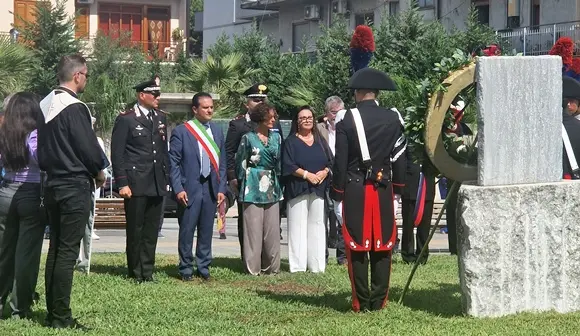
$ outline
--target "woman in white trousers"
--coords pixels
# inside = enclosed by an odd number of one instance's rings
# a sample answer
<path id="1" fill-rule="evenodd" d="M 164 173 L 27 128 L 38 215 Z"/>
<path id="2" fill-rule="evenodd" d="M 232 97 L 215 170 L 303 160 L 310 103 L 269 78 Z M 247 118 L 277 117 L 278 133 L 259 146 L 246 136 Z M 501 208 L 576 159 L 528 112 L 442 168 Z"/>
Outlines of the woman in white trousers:
<path id="1" fill-rule="evenodd" d="M 284 142 L 283 155 L 283 171 L 285 187 L 285 196 L 287 200 L 288 238 L 290 272 L 304 272 L 308 270 L 312 272 L 324 272 L 326 264 L 326 236 L 324 216 L 325 209 L 324 198 L 328 177 L 332 163 L 330 151 L 327 143 L 317 132 L 314 122 L 314 113 L 310 107 L 305 106 L 300 108 L 297 114 L 293 117 L 290 135 Z"/>

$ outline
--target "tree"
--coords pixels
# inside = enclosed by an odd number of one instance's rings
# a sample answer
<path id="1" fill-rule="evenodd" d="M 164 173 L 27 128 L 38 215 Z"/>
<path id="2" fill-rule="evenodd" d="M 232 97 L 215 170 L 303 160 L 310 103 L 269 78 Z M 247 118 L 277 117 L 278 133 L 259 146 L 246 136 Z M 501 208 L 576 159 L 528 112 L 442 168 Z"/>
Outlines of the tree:
<path id="1" fill-rule="evenodd" d="M 220 59 L 216 59 L 209 55 L 205 61 L 198 59 L 191 59 L 188 70 L 180 79 L 185 87 L 190 91 L 197 92 L 203 91 L 211 93 L 219 94 L 220 98 L 216 103 L 216 114 L 221 117 L 230 117 L 236 115 L 240 110 L 244 101 L 243 92 L 253 84 L 251 80 L 259 71 L 246 66 L 243 62 L 243 55 L 239 53 L 232 53 Z"/>
<path id="2" fill-rule="evenodd" d="M 24 44 L 30 48 L 36 61 L 34 70 L 29 78 L 29 90 L 43 96 L 47 94 L 58 84 L 56 76 L 56 67 L 61 57 L 65 55 L 80 53 L 81 47 L 81 42 L 75 39 L 75 17 L 68 17 L 65 7 L 66 0 L 57 0 L 53 7 L 49 2 L 43 1 L 38 1 L 34 10 L 35 14 L 36 20 L 32 22 L 25 22 L 23 27 L 22 34 Z"/>
<path id="3" fill-rule="evenodd" d="M 31 51 L 21 44 L 13 43 L 9 36 L 0 36 L 0 79 L 0 99 L 2 99 L 8 95 L 25 89 L 28 78 L 31 74 L 35 66 Z"/>
<path id="4" fill-rule="evenodd" d="M 142 51 L 131 44 L 130 33 L 122 33 L 119 38 L 113 38 L 99 33 L 94 41 L 93 50 L 90 56 L 88 65 L 91 75 L 81 99 L 93 108 L 93 113 L 97 119 L 96 129 L 105 133 L 110 131 L 118 114 L 127 104 L 136 100 L 136 95 L 133 86 L 152 77 L 152 69 L 155 65 L 148 64 Z"/>

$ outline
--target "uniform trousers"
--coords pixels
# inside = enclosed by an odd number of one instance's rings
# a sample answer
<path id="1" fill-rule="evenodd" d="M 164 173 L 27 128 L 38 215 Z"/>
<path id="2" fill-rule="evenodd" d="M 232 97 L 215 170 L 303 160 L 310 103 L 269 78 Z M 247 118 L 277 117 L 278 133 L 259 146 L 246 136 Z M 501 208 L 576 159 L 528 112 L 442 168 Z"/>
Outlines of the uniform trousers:
<path id="1" fill-rule="evenodd" d="M 280 250 L 279 227 L 279 203 L 262 204 L 244 203 L 243 218 L 243 261 L 247 272 L 253 275 L 259 275 L 260 273 L 273 274 L 279 273 L 280 269 Z"/>
<path id="2" fill-rule="evenodd" d="M 82 272 L 89 273 L 90 269 L 90 262 L 92 246 L 92 235 L 94 227 L 95 211 L 96 202 L 95 197 L 100 192 L 100 188 L 92 194 L 91 200 L 93 205 L 90 212 L 88 221 L 86 225 L 84 234 L 81 245 L 81 250 L 79 256 L 77 268 Z"/>
<path id="3" fill-rule="evenodd" d="M 14 182 L 10 183 L 3 181 L 0 190 L 0 227 L 5 228 L 0 241 L 0 315 L 7 300 L 9 293 L 11 293 L 10 304 L 13 316 L 22 317 L 30 313 L 30 308 L 32 304 L 38 277 L 39 267 L 43 240 L 44 224 L 40 220 L 39 212 L 40 198 L 40 183 L 24 183 Z"/>
<path id="4" fill-rule="evenodd" d="M 338 264 L 344 264 L 346 261 L 345 249 L 344 240 L 342 232 L 342 220 L 338 219 L 335 208 L 337 207 L 338 203 L 329 196 L 329 187 L 325 192 L 325 208 L 326 206 L 325 217 L 326 217 L 325 222 L 328 221 L 329 228 L 328 231 L 328 239 L 332 241 L 332 231 L 335 230 L 336 242 L 336 257 Z M 325 254 L 328 260 L 328 248 Z"/>
<path id="5" fill-rule="evenodd" d="M 196 255 L 196 264 L 198 274 L 204 277 L 209 277 L 209 269 L 212 259 L 211 251 L 213 230 L 217 201 L 214 196 L 208 179 L 202 177 L 201 182 L 201 193 L 195 198 L 190 206 L 185 207 L 179 203 L 178 208 L 179 236 L 178 242 L 179 264 L 179 275 L 188 277 L 193 275 L 193 255 L 192 250 L 193 246 L 194 234 L 197 230 Z"/>
<path id="6" fill-rule="evenodd" d="M 139 281 L 144 280 L 151 280 L 154 268 L 156 247 L 158 239 L 158 231 L 160 218 L 163 210 L 162 206 L 163 196 L 133 196 L 124 200 L 126 223 L 126 249 L 128 269 L 128 276 Z"/>
<path id="7" fill-rule="evenodd" d="M 83 236 L 92 206 L 91 195 L 94 189 L 93 180 L 87 176 L 78 176 L 73 176 L 53 178 L 48 179 L 45 191 L 45 203 L 49 219 L 50 231 L 50 242 L 46 261 L 45 278 L 47 313 L 47 322 L 53 325 L 70 325 L 74 324 L 70 307 L 70 298 L 72 287 L 74 269 L 79 253 L 81 240 Z"/>
<path id="8" fill-rule="evenodd" d="M 421 222 L 417 227 L 416 238 L 416 249 L 415 246 L 415 241 L 413 232 L 415 227 L 414 222 L 414 213 L 417 201 L 403 198 L 402 201 L 402 211 L 403 225 L 401 245 L 401 254 L 403 261 L 413 263 L 419 255 L 428 238 L 433 210 L 433 200 L 425 200 L 423 215 Z M 428 258 L 428 249 L 421 262 L 425 263 Z"/>
<path id="9" fill-rule="evenodd" d="M 288 247 L 290 272 L 304 272 L 308 269 L 313 273 L 324 272 L 326 264 L 325 255 L 327 250 L 325 232 L 325 202 L 323 198 L 316 195 L 316 193 L 310 193 L 290 199 L 287 203 L 288 235 Z"/>
<path id="10" fill-rule="evenodd" d="M 454 195 L 447 193 L 448 203 L 446 211 L 446 219 L 448 234 L 448 240 L 449 252 L 453 255 L 457 255 L 457 220 L 456 211 L 458 198 L 458 194 L 457 189 Z M 448 179 L 447 184 L 448 192 L 451 187 L 455 181 Z"/>
<path id="11" fill-rule="evenodd" d="M 379 310 L 384 307 L 388 298 L 388 294 L 391 270 L 391 265 L 392 251 L 383 251 L 355 252 L 347 247 L 346 252 L 348 263 L 348 268 L 352 292 L 352 307 L 355 312 L 367 310 Z M 371 286 L 369 292 L 368 279 L 368 273 L 369 263 L 370 261 L 371 279 Z"/>

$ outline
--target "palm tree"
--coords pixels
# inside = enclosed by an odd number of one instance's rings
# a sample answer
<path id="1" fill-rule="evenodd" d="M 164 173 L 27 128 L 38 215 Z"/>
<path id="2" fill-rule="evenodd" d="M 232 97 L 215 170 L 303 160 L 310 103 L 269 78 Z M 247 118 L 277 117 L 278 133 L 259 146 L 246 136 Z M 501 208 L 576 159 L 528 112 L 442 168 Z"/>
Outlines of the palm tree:
<path id="1" fill-rule="evenodd" d="M 243 101 L 243 92 L 252 85 L 251 79 L 258 74 L 261 70 L 245 67 L 243 63 L 243 54 L 239 53 L 231 53 L 220 59 L 216 59 L 209 55 L 205 61 L 199 59 L 191 60 L 187 67 L 186 73 L 180 77 L 180 80 L 188 91 L 198 92 L 203 91 L 219 95 L 220 99 L 216 104 L 216 115 L 222 117 L 229 117 L 234 115 L 240 111 Z"/>
<path id="2" fill-rule="evenodd" d="M 0 97 L 4 97 L 10 94 L 23 90 L 26 86 L 34 64 L 31 52 L 27 48 L 20 44 L 12 42 L 9 36 L 4 35 L 0 37 Z"/>

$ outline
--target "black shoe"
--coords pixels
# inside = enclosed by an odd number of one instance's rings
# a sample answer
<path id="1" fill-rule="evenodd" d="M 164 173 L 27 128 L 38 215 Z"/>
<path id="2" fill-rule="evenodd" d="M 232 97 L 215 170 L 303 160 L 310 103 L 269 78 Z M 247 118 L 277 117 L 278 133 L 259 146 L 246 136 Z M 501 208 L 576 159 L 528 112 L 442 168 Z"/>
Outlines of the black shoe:
<path id="1" fill-rule="evenodd" d="M 155 282 L 155 279 L 151 276 L 149 277 L 147 277 L 143 279 L 143 282 Z"/>
<path id="2" fill-rule="evenodd" d="M 336 245 L 336 241 L 331 239 L 328 242 L 327 246 L 328 248 L 332 248 L 335 249 L 337 244 Z"/>
<path id="3" fill-rule="evenodd" d="M 57 329 L 73 329 L 80 330 L 86 332 L 91 330 L 91 329 L 81 324 L 75 319 L 74 319 L 69 322 L 65 323 L 58 320 L 53 320 L 51 324 L 51 327 Z"/>
<path id="4" fill-rule="evenodd" d="M 198 277 L 202 279 L 204 281 L 209 281 L 211 280 L 211 276 L 209 274 L 205 275 L 202 274 L 198 271 L 195 272 L 196 277 Z"/>
<path id="5" fill-rule="evenodd" d="M 227 240 L 225 233 L 220 233 L 220 235 L 219 239 L 225 240 L 226 238 Z"/>
<path id="6" fill-rule="evenodd" d="M 185 275 L 187 276 L 181 276 L 181 280 L 184 282 L 188 282 L 193 281 L 193 276 L 189 275 Z"/>

